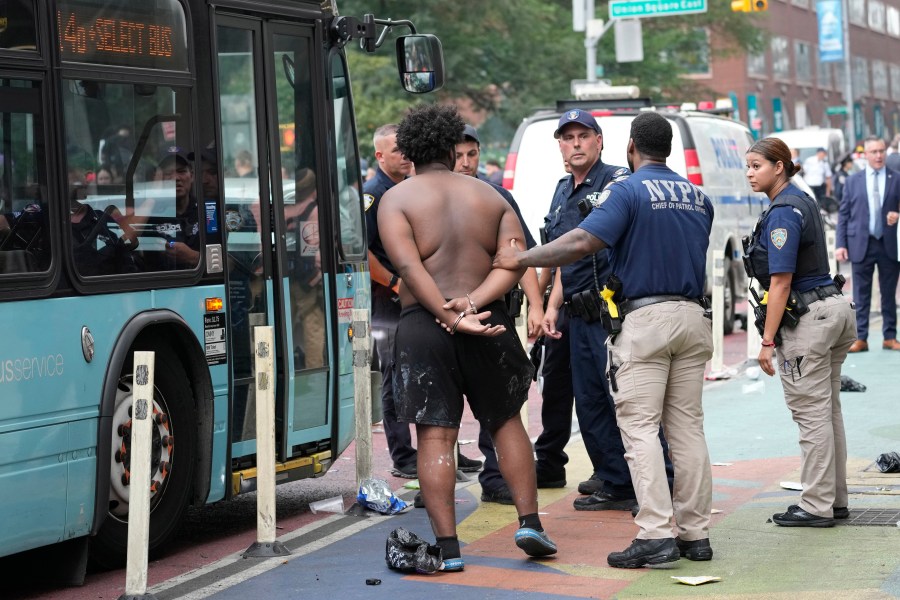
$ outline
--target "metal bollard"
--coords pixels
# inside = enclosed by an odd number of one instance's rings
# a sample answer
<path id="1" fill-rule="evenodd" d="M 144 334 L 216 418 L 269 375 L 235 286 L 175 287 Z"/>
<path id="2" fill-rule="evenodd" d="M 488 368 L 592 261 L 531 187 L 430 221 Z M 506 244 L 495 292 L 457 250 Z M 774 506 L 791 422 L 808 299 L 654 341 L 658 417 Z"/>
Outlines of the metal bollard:
<path id="1" fill-rule="evenodd" d="M 255 352 L 255 380 L 257 467 L 257 540 L 241 555 L 245 558 L 258 557 L 264 558 L 289 555 L 290 551 L 280 542 L 276 540 L 275 462 L 275 419 L 274 330 L 272 326 L 258 326 L 254 328 Z"/>
<path id="2" fill-rule="evenodd" d="M 725 378 L 724 367 L 724 287 L 725 274 L 724 269 L 725 260 L 723 256 L 713 256 L 713 262 L 711 300 L 712 304 L 712 317 L 713 353 L 711 359 L 710 371 L 706 378 L 712 380 Z"/>
<path id="3" fill-rule="evenodd" d="M 746 356 L 747 362 L 755 364 L 759 355 L 761 347 L 761 337 L 753 322 L 755 318 L 751 309 L 748 305 L 748 320 L 746 342 Z"/>
<path id="4" fill-rule="evenodd" d="M 370 368 L 371 350 L 371 337 L 370 314 L 368 309 L 352 309 L 352 326 L 350 332 L 352 342 L 353 360 L 356 443 L 356 466 L 357 486 L 372 476 L 373 450 L 372 446 L 371 415 L 371 372 Z"/>
<path id="5" fill-rule="evenodd" d="M 125 592 L 118 600 L 155 599 L 152 594 L 147 593 L 147 580 L 150 512 L 151 448 L 153 420 L 153 402 L 155 353 L 151 351 L 137 351 L 134 357 L 134 386 L 132 410 L 130 455 L 131 482 L 129 502 L 127 555 Z"/>

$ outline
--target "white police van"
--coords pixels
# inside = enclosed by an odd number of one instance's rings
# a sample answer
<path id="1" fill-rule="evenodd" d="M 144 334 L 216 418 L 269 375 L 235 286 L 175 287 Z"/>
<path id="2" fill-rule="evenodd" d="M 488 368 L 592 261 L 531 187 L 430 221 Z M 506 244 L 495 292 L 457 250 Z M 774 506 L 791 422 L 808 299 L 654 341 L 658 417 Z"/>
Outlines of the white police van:
<path id="1" fill-rule="evenodd" d="M 741 237 L 749 234 L 759 215 L 769 202 L 765 195 L 752 192 L 746 177 L 745 153 L 754 141 L 749 129 L 741 122 L 709 112 L 682 109 L 678 107 L 651 107 L 645 99 L 620 101 L 560 101 L 553 110 L 539 110 L 521 123 L 512 142 L 505 166 L 504 186 L 511 191 L 532 234 L 538 239 L 558 180 L 566 174 L 557 142 L 553 136 L 560 114 L 573 108 L 590 110 L 602 128 L 603 138 L 602 161 L 607 164 L 627 166 L 626 151 L 632 119 L 642 110 L 655 110 L 671 121 L 673 132 L 672 152 L 667 162 L 669 167 L 698 186 L 709 196 L 715 207 L 715 217 L 710 238 L 710 259 L 723 259 L 725 268 L 724 295 L 725 302 L 724 329 L 726 334 L 733 332 L 737 297 L 746 295 L 747 285 L 741 258 Z M 707 260 L 707 287 L 712 279 L 713 260 Z"/>

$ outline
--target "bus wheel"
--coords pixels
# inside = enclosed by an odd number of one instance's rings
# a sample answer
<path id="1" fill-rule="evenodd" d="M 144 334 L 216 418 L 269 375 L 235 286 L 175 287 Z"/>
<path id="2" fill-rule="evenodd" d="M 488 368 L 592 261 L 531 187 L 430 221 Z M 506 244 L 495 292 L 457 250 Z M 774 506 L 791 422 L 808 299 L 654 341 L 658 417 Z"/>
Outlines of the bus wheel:
<path id="1" fill-rule="evenodd" d="M 723 329 L 724 335 L 729 335 L 733 333 L 736 316 L 736 289 L 735 278 L 732 266 L 732 259 L 726 258 L 724 262 L 725 272 L 725 276 L 723 292 L 724 305 L 723 312 Z"/>
<path id="2" fill-rule="evenodd" d="M 196 420 L 190 385 L 183 367 L 168 349 L 157 349 L 155 357 L 155 381 L 151 451 L 151 480 L 143 485 L 149 486 L 151 494 L 150 508 L 149 549 L 151 553 L 161 548 L 174 534 L 190 500 L 190 492 L 196 455 Z M 130 414 L 133 397 L 133 368 L 130 364 L 119 381 L 112 426 L 112 449 L 110 477 L 109 512 L 98 534 L 91 541 L 91 559 L 98 567 L 115 568 L 123 566 L 126 560 L 128 516 L 130 490 L 135 483 L 130 480 L 131 441 L 130 436 L 131 419 Z"/>

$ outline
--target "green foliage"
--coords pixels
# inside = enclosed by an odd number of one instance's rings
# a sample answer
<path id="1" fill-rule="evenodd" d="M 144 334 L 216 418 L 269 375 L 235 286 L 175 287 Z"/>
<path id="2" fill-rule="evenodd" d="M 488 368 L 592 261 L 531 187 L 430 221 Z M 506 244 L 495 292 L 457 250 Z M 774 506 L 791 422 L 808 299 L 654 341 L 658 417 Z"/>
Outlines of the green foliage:
<path id="1" fill-rule="evenodd" d="M 557 99 L 570 97 L 570 80 L 585 78 L 584 34 L 572 31 L 571 0 L 454 0 L 339 0 L 340 13 L 359 17 L 372 12 L 377 18 L 410 19 L 420 33 L 433 33 L 442 40 L 447 75 L 444 88 L 438 93 L 419 96 L 406 93 L 398 84 L 394 54 L 394 39 L 408 31 L 398 26 L 377 53 L 368 56 L 354 44 L 347 45 L 362 155 L 372 157 L 371 134 L 380 124 L 398 121 L 409 108 L 421 102 L 464 100 L 489 115 L 491 126 L 483 131 L 483 143 L 490 143 L 492 131 L 507 138 L 521 119 L 537 107 L 553 105 Z M 601 40 L 597 60 L 614 84 L 634 84 L 656 99 L 685 98 L 703 87 L 693 80 L 680 77 L 684 64 L 703 62 L 695 43 L 697 28 L 707 27 L 720 39 L 734 40 L 730 51 L 761 47 L 762 39 L 752 16 L 731 13 L 729 3 L 709 0 L 709 14 L 643 19 L 645 61 L 618 65 L 614 58 L 614 37 L 611 31 Z M 597 2 L 597 17 L 606 18 L 605 4 Z"/>

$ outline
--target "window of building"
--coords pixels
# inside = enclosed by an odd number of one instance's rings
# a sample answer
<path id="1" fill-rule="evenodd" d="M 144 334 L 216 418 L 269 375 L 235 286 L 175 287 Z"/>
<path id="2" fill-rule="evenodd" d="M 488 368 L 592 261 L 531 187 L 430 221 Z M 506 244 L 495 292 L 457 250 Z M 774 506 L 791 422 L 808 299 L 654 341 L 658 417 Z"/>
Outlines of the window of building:
<path id="1" fill-rule="evenodd" d="M 869 28 L 875 31 L 883 33 L 885 30 L 885 4 L 880 0 L 869 0 L 868 21 Z"/>
<path id="2" fill-rule="evenodd" d="M 794 49 L 796 69 L 796 79 L 797 83 L 810 83 L 812 79 L 811 54 L 811 49 L 809 44 L 803 41 L 795 40 L 794 45 Z"/>
<path id="3" fill-rule="evenodd" d="M 820 88 L 831 89 L 833 84 L 830 62 L 821 62 L 818 56 L 817 49 L 814 45 L 811 52 L 816 65 L 817 79 L 818 85 Z"/>
<path id="4" fill-rule="evenodd" d="M 900 37 L 900 12 L 897 8 L 888 6 L 886 9 L 886 30 L 888 34 L 894 37 Z"/>
<path id="5" fill-rule="evenodd" d="M 774 78 L 779 79 L 789 79 L 791 75 L 790 70 L 790 63 L 789 42 L 788 38 L 781 36 L 772 36 L 770 43 L 770 48 L 772 57 L 773 71 Z"/>
<path id="6" fill-rule="evenodd" d="M 834 69 L 834 87 L 842 93 L 845 93 L 846 83 L 846 75 L 845 62 L 842 61 L 833 63 Z"/>
<path id="7" fill-rule="evenodd" d="M 872 81 L 873 93 L 876 97 L 885 98 L 889 97 L 888 88 L 889 90 L 887 66 L 886 63 L 880 60 L 872 60 Z"/>
<path id="8" fill-rule="evenodd" d="M 868 60 L 863 57 L 852 57 L 853 72 L 852 75 L 853 89 L 854 93 L 857 97 L 871 95 L 868 65 Z"/>
<path id="9" fill-rule="evenodd" d="M 765 77 L 767 74 L 767 64 L 765 52 L 761 52 L 757 54 L 748 54 L 747 59 L 747 75 L 752 76 Z"/>
<path id="10" fill-rule="evenodd" d="M 890 64 L 889 68 L 890 72 L 890 80 L 891 98 L 896 101 L 900 99 L 900 65 L 896 64 Z"/>
<path id="11" fill-rule="evenodd" d="M 867 23 L 866 16 L 865 0 L 849 0 L 849 4 L 850 24 L 865 27 Z"/>

